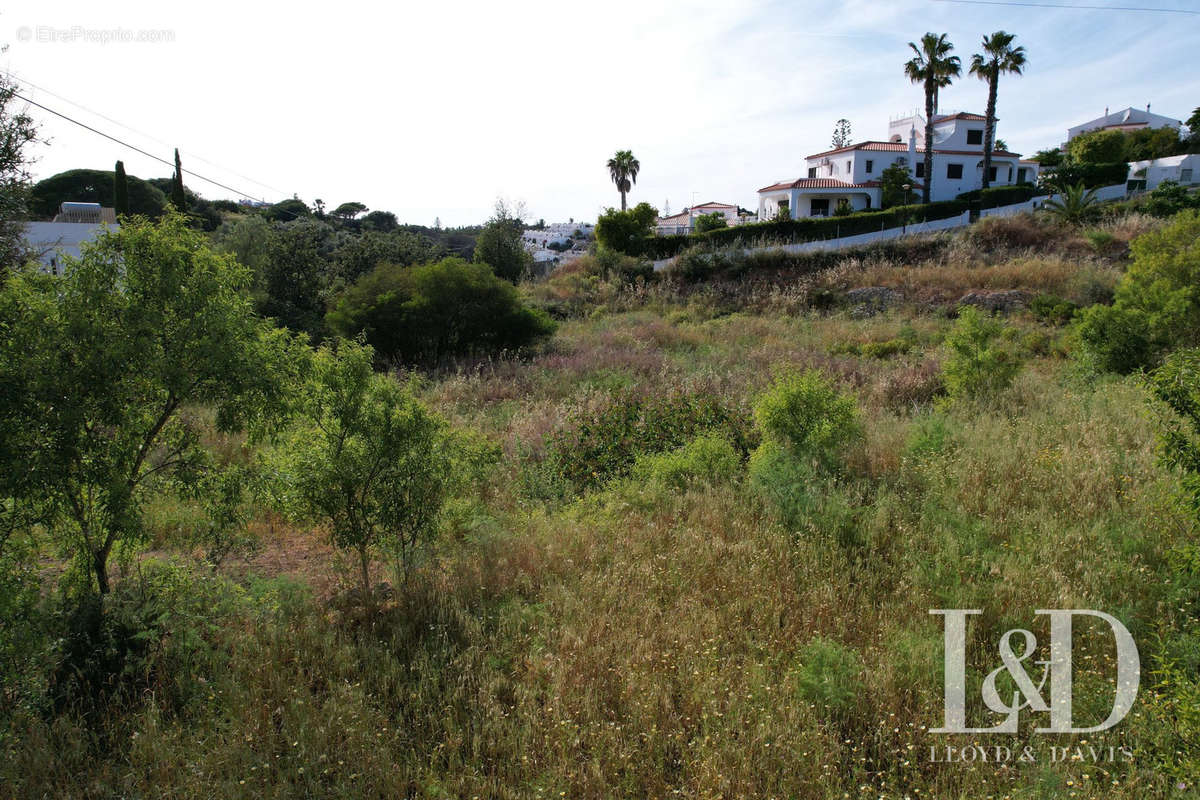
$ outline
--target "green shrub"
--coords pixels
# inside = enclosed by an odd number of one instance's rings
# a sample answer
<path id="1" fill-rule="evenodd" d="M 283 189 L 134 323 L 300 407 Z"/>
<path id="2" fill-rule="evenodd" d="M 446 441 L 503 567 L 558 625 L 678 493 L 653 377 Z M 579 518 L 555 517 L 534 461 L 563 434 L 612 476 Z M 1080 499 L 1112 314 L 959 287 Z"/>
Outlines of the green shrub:
<path id="1" fill-rule="evenodd" d="M 702 234 L 728 226 L 724 215 L 718 212 L 713 213 L 700 216 L 696 218 L 695 227 L 695 232 Z"/>
<path id="2" fill-rule="evenodd" d="M 862 436 L 862 428 L 854 396 L 839 393 L 818 371 L 811 370 L 800 374 L 789 374 L 781 377 L 758 399 L 754 410 L 755 420 L 765 439 L 780 445 L 798 457 L 812 462 L 820 468 L 832 468 L 848 446 Z"/>
<path id="3" fill-rule="evenodd" d="M 905 445 L 904 455 L 910 459 L 922 461 L 945 452 L 953 445 L 953 434 L 947 419 L 942 413 L 923 414 L 915 419 Z"/>
<path id="4" fill-rule="evenodd" d="M 1153 364 L 1168 350 L 1200 343 L 1200 210 L 1181 211 L 1169 224 L 1140 236 L 1131 245 L 1133 263 L 1115 290 L 1113 308 L 1093 307 L 1082 315 L 1077 333 L 1081 357 L 1100 369 L 1125 373 Z"/>
<path id="5" fill-rule="evenodd" d="M 559 480 L 567 490 L 581 491 L 597 488 L 610 480 L 627 475 L 640 455 L 668 451 L 680 447 L 701 433 L 711 432 L 723 434 L 740 453 L 747 453 L 751 446 L 751 434 L 747 420 L 737 412 L 726 408 L 709 394 L 685 393 L 667 397 L 641 397 L 626 393 L 617 393 L 606 406 L 597 409 L 577 410 L 548 439 L 542 468 L 552 475 L 551 483 Z"/>
<path id="6" fill-rule="evenodd" d="M 1076 304 L 1052 294 L 1040 294 L 1033 299 L 1030 304 L 1030 309 L 1036 318 L 1045 324 L 1063 325 L 1071 321 L 1079 310 Z"/>
<path id="7" fill-rule="evenodd" d="M 639 483 L 660 485 L 675 490 L 682 491 L 694 484 L 711 484 L 726 480 L 737 474 L 741 466 L 741 460 L 739 454 L 724 436 L 712 433 L 699 436 L 678 449 L 664 453 L 638 455 L 632 470 L 633 478 Z"/>
<path id="8" fill-rule="evenodd" d="M 1200 194 L 1190 192 L 1184 187 L 1173 181 L 1163 181 L 1143 198 L 1140 204 L 1140 210 L 1157 217 L 1166 218 L 1188 209 L 1200 208 Z"/>
<path id="9" fill-rule="evenodd" d="M 1041 193 L 1034 184 L 1024 183 L 1010 186 L 999 186 L 962 193 L 957 196 L 956 200 L 972 204 L 977 204 L 978 209 L 989 209 L 1023 202 L 1027 201 Z"/>
<path id="10" fill-rule="evenodd" d="M 1092 248 L 1098 252 L 1103 252 L 1109 248 L 1115 241 L 1115 236 L 1111 232 L 1102 230 L 1088 231 L 1084 234 Z"/>
<path id="11" fill-rule="evenodd" d="M 797 688 L 802 699 L 807 702 L 836 714 L 850 710 L 861 693 L 862 660 L 856 651 L 831 639 L 819 637 L 812 640 L 802 648 L 799 654 L 801 664 L 797 672 Z"/>
<path id="12" fill-rule="evenodd" d="M 644 254 L 647 241 L 653 241 L 652 234 L 658 211 L 647 203 L 643 202 L 625 212 L 610 208 L 598 218 L 595 230 L 595 237 L 599 247 L 632 256 L 640 256 Z"/>
<path id="13" fill-rule="evenodd" d="M 365 337 L 381 361 L 409 363 L 433 362 L 450 356 L 516 350 L 552 333 L 555 326 L 544 312 L 526 307 L 512 284 L 494 274 L 486 264 L 471 264 L 457 258 L 448 258 L 436 263 L 412 267 L 381 265 L 354 284 L 344 293 L 328 316 L 330 326 L 345 338 Z"/>
<path id="14" fill-rule="evenodd" d="M 1172 354 L 1152 376 L 1150 386 L 1154 396 L 1174 413 L 1175 417 L 1165 421 L 1159 437 L 1159 449 L 1164 465 L 1181 472 L 1183 486 L 1189 498 L 1193 514 L 1200 520 L 1200 349 L 1187 349 Z"/>
<path id="15" fill-rule="evenodd" d="M 970 398 L 993 394 L 1007 387 L 1020 369 L 1021 362 L 1004 335 L 1007 328 L 1002 322 L 985 316 L 976 308 L 968 306 L 960 310 L 957 322 L 945 341 L 950 356 L 943 365 L 943 380 L 951 398 Z"/>
<path id="16" fill-rule="evenodd" d="M 1114 306 L 1094 305 L 1082 311 L 1075 334 L 1080 359 L 1097 371 L 1129 374 L 1152 363 L 1155 349 L 1152 339 L 1149 320 L 1146 314 L 1140 310 Z"/>

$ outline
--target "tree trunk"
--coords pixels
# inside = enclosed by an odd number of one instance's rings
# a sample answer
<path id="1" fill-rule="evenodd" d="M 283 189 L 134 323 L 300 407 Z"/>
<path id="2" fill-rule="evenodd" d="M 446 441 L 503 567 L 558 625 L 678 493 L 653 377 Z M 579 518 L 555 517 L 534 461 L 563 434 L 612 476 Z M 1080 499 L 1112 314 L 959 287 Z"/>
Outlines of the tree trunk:
<path id="1" fill-rule="evenodd" d="M 922 179 L 922 193 L 923 203 L 927 204 L 931 202 L 931 191 L 933 167 L 933 133 L 934 129 L 933 118 L 935 111 L 935 100 L 936 86 L 926 84 L 926 117 L 924 151 L 924 175 Z"/>
<path id="2" fill-rule="evenodd" d="M 370 593 L 369 564 L 368 554 L 365 547 L 359 549 L 362 590 L 365 604 L 368 600 Z"/>
<path id="3" fill-rule="evenodd" d="M 621 200 L 621 210 L 622 212 L 626 211 L 626 190 L 620 190 Z"/>
<path id="4" fill-rule="evenodd" d="M 107 573 L 107 561 L 108 553 L 107 549 L 100 549 L 93 552 L 93 568 L 97 583 L 98 591 L 102 596 L 108 594 L 110 590 L 110 586 Z"/>
<path id="5" fill-rule="evenodd" d="M 995 112 L 998 86 L 998 71 L 989 76 L 989 92 L 986 113 L 984 140 L 984 163 L 982 181 L 982 188 L 987 189 L 990 185 L 990 172 L 992 161 L 992 153 L 994 145 Z"/>

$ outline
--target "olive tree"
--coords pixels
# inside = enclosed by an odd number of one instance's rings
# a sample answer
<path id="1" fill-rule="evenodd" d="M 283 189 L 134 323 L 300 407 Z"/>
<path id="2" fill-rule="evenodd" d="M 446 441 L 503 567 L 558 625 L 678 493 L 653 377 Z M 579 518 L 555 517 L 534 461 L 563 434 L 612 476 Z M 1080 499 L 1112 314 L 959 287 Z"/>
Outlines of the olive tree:
<path id="1" fill-rule="evenodd" d="M 450 466 L 445 422 L 415 399 L 411 391 L 388 376 L 374 374 L 371 347 L 342 339 L 333 345 L 322 347 L 315 356 L 312 379 L 303 402 L 313 429 L 299 432 L 295 439 L 297 496 L 306 514 L 329 525 L 333 545 L 357 554 L 364 603 L 370 596 L 370 563 L 379 554 L 398 558 L 406 576 L 419 548 L 433 538 L 448 485 Z"/>
<path id="2" fill-rule="evenodd" d="M 184 217 L 171 213 L 156 223 L 129 217 L 120 229 L 105 232 L 76 259 L 64 258 L 65 276 L 56 278 L 25 267 L 11 271 L 0 288 L 0 388 L 0 415 L 6 427 L 24 431 L 19 439 L 5 441 L 4 461 L 22 467 L 4 489 L 48 520 L 43 528 L 93 576 L 95 589 L 103 596 L 110 588 L 109 560 L 117 548 L 130 552 L 143 540 L 142 509 L 147 497 L 191 480 L 210 464 L 200 439 L 206 427 L 201 409 L 212 410 L 218 430 L 265 432 L 283 417 L 308 349 L 255 315 L 247 290 L 251 275 L 230 256 L 211 251 L 203 234 L 190 229 Z"/>

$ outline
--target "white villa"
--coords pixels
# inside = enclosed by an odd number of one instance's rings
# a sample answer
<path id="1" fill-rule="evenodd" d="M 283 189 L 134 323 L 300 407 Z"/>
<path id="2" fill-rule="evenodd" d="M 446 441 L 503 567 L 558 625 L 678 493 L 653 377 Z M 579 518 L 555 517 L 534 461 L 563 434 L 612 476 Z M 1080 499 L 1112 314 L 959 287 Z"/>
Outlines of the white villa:
<path id="1" fill-rule="evenodd" d="M 24 223 L 22 234 L 25 245 L 41 263 L 41 270 L 56 275 L 62 274 L 62 258 L 64 254 L 77 259 L 81 256 L 81 245 L 96 239 L 106 225 L 113 230 L 119 228 L 113 208 L 105 208 L 95 203 L 63 202 L 60 207 L 60 211 L 51 222 L 39 221 Z"/>
<path id="2" fill-rule="evenodd" d="M 772 219 L 784 208 L 792 218 L 829 216 L 843 203 L 855 211 L 880 209 L 883 191 L 878 177 L 892 164 L 907 166 L 914 176 L 912 187 L 914 203 L 921 197 L 925 149 L 924 135 L 925 119 L 918 112 L 890 120 L 887 141 L 867 141 L 807 156 L 806 174 L 798 179 L 780 181 L 759 190 L 758 219 Z M 960 112 L 934 117 L 932 201 L 952 200 L 962 193 L 982 188 L 984 115 Z M 1036 181 L 1037 162 L 1022 160 L 1017 153 L 993 150 L 990 180 L 992 187 Z"/>
<path id="3" fill-rule="evenodd" d="M 1130 107 L 1125 109 L 1110 113 L 1106 107 L 1104 115 L 1068 129 L 1067 142 L 1082 134 L 1097 130 L 1107 130 L 1130 131 L 1149 128 L 1153 129 L 1172 127 L 1178 130 L 1183 126 L 1183 121 L 1151 113 L 1149 103 L 1144 111 Z"/>
<path id="4" fill-rule="evenodd" d="M 1128 181 L 1131 190 L 1152 190 L 1164 181 L 1169 180 L 1189 187 L 1200 182 L 1200 154 L 1183 154 L 1155 159 L 1130 162 Z"/>
<path id="5" fill-rule="evenodd" d="M 735 226 L 745 221 L 739 214 L 739 207 L 735 204 L 728 204 L 716 202 L 707 202 L 683 210 L 677 214 L 658 218 L 656 222 L 656 235 L 670 235 L 690 233 L 694 228 L 697 217 L 718 213 L 724 216 L 727 226 Z"/>

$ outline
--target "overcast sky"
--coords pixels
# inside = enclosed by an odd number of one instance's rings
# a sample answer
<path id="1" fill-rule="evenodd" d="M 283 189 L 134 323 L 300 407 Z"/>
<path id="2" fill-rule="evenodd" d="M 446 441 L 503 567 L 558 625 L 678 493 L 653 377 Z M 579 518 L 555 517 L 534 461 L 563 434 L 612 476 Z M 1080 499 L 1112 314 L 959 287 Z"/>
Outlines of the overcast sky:
<path id="1" fill-rule="evenodd" d="M 677 209 L 712 199 L 755 208 L 757 187 L 799 176 L 804 156 L 828 148 L 835 120 L 849 118 L 854 140 L 886 138 L 888 118 L 923 105 L 921 90 L 903 78 L 908 43 L 929 30 L 948 33 L 965 65 L 985 34 L 1001 28 L 1016 34 L 1029 53 L 1027 75 L 1001 79 L 998 136 L 1025 155 L 1060 143 L 1068 127 L 1128 105 L 1184 119 L 1200 104 L 1200 74 L 1194 68 L 1200 15 L 912 0 L 773 1 L 769 0 L 608 0 L 604 2 L 394 2 L 376 11 L 363 4 L 176 3 L 17 2 L 0 12 L 3 69 L 40 89 L 27 88 L 29 98 L 169 160 L 177 145 L 188 168 L 269 202 L 296 194 L 307 202 L 357 200 L 416 224 L 471 224 L 485 219 L 498 196 L 525 202 L 531 219 L 590 219 L 619 199 L 604 167 L 616 149 L 632 149 L 643 166 L 630 200 Z M 34 108 L 48 144 L 37 148 L 36 178 L 79 167 L 110 169 L 117 158 L 137 177 L 169 176 L 170 168 Z M 984 111 L 985 84 L 967 76 L 942 93 L 942 109 Z M 1111 5 L 1195 9 L 1199 4 L 1182 0 L 1115 0 Z M 191 177 L 187 184 L 208 198 L 235 195 Z M 1107 0 L 1060 0 L 1100 6 Z"/>

